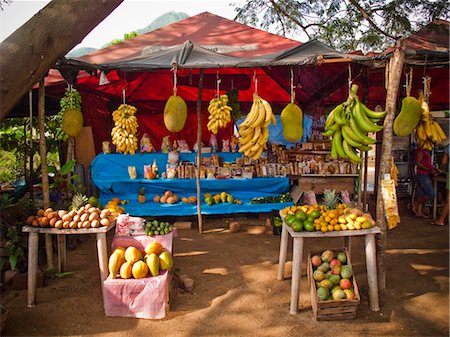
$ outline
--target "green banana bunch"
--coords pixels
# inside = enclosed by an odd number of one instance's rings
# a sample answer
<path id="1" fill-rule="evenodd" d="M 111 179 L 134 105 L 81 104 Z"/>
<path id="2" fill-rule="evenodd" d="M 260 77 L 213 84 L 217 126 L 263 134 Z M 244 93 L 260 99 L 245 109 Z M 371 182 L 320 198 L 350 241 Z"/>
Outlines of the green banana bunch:
<path id="1" fill-rule="evenodd" d="M 380 132 L 384 127 L 377 124 L 386 114 L 386 112 L 379 112 L 373 111 L 366 107 L 363 103 L 359 101 L 357 94 L 358 86 L 353 84 L 347 101 L 336 106 L 328 115 L 325 122 L 325 130 L 322 134 L 327 137 L 332 137 L 332 143 L 331 154 L 333 159 L 340 158 L 348 159 L 354 163 L 360 163 L 361 161 L 358 151 L 367 151 L 371 148 L 367 145 L 375 144 L 376 140 L 366 135 L 370 132 Z"/>

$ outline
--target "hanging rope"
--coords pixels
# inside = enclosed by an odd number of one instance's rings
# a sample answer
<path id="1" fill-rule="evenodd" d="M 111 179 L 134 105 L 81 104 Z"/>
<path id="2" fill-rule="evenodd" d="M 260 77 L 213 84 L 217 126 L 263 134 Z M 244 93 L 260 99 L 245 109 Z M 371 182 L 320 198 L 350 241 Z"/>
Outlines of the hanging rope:
<path id="1" fill-rule="evenodd" d="M 256 76 L 256 71 L 255 69 L 253 78 L 254 86 L 255 90 L 254 91 L 257 95 L 258 91 L 258 80 Z"/>
<path id="2" fill-rule="evenodd" d="M 294 103 L 295 99 L 295 89 L 296 87 L 294 85 L 294 72 L 292 66 L 290 69 L 290 93 L 291 103 Z"/>
<path id="3" fill-rule="evenodd" d="M 407 96 L 410 96 L 411 91 L 412 87 L 412 84 L 413 70 L 411 67 L 410 70 L 408 73 L 405 73 L 405 82 L 406 92 Z"/>
<path id="4" fill-rule="evenodd" d="M 124 87 L 122 90 L 122 104 L 126 104 L 126 91 Z"/>
<path id="5" fill-rule="evenodd" d="M 216 75 L 216 95 L 218 99 L 220 96 L 220 89 L 221 79 L 219 77 L 219 73 L 217 70 Z"/>
<path id="6" fill-rule="evenodd" d="M 423 77 L 423 83 L 424 87 L 423 90 L 424 94 L 424 98 L 427 103 L 429 103 L 429 98 L 432 93 L 430 89 L 431 87 L 431 79 L 433 79 L 429 76 L 425 76 L 427 77 Z"/>
<path id="7" fill-rule="evenodd" d="M 176 96 L 177 92 L 177 67 L 176 63 L 173 63 L 171 71 L 173 71 L 173 78 L 174 76 L 173 81 L 174 82 L 173 91 L 174 95 Z"/>
<path id="8" fill-rule="evenodd" d="M 352 64 L 348 63 L 348 87 L 349 93 L 350 93 L 352 82 L 352 72 L 351 65 Z"/>

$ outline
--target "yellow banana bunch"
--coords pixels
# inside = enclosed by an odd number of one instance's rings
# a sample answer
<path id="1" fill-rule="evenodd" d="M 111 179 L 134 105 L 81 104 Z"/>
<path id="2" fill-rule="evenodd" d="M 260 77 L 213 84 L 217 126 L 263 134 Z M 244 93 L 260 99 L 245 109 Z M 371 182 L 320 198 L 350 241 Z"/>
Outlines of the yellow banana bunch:
<path id="1" fill-rule="evenodd" d="M 215 98 L 210 101 L 208 108 L 208 112 L 210 113 L 209 118 L 208 116 L 209 121 L 207 125 L 208 130 L 209 130 L 215 134 L 217 134 L 219 128 L 225 127 L 231 120 L 231 114 L 232 108 L 228 104 L 228 95 L 222 95 L 218 98 Z"/>
<path id="2" fill-rule="evenodd" d="M 269 103 L 254 93 L 253 98 L 253 103 L 249 112 L 243 122 L 239 126 L 239 133 L 241 137 L 239 139 L 240 147 L 239 152 L 243 152 L 247 156 L 255 160 L 259 159 L 262 153 L 267 147 L 267 143 L 269 135 L 268 129 L 271 122 L 276 126 L 276 120 Z"/>
<path id="3" fill-rule="evenodd" d="M 137 110 L 134 106 L 126 104 L 121 104 L 119 108 L 112 113 L 113 120 L 115 124 L 111 132 L 112 142 L 116 147 L 116 152 L 127 154 L 127 153 L 134 154 L 138 147 L 138 140 L 136 136 L 138 126 L 137 119 L 135 116 Z"/>
<path id="4" fill-rule="evenodd" d="M 428 104 L 424 98 L 422 93 L 419 93 L 419 101 L 423 110 L 420 122 L 419 123 L 415 130 L 415 134 L 418 141 L 418 145 L 423 148 L 428 150 L 432 150 L 435 144 L 443 143 L 447 138 L 444 132 L 439 124 L 435 121 L 434 121 L 430 115 L 430 112 Z"/>

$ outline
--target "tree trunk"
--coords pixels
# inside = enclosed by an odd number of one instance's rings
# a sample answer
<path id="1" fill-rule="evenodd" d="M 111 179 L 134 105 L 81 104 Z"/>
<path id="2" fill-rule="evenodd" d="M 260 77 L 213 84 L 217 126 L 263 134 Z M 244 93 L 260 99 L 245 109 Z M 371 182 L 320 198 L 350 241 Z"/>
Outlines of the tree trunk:
<path id="1" fill-rule="evenodd" d="M 393 123 L 395 116 L 396 104 L 402 72 L 405 56 L 401 43 L 399 43 L 396 48 L 393 56 L 390 60 L 389 69 L 389 79 L 386 98 L 386 108 L 387 113 L 384 121 L 383 136 L 381 147 L 381 156 L 379 170 L 377 194 L 376 221 L 381 230 L 381 234 L 378 238 L 377 243 L 377 253 L 379 288 L 383 292 L 386 288 L 386 271 L 385 252 L 387 245 L 387 240 L 386 221 L 384 213 L 384 205 L 382 201 L 381 190 L 381 182 L 385 174 L 390 172 L 390 160 L 392 153 L 393 131 Z"/>
<path id="2" fill-rule="evenodd" d="M 0 44 L 1 55 L 0 62 L 0 100 L 1 104 L 0 113 L 0 121 L 4 119 L 9 112 L 26 92 L 45 75 L 50 67 L 54 66 L 57 60 L 66 54 L 75 46 L 94 28 L 116 8 L 124 0 L 74 0 L 70 1 L 64 0 L 53 0 L 45 7 Z"/>
<path id="3" fill-rule="evenodd" d="M 201 196 L 200 179 L 201 157 L 201 137 L 202 133 L 201 126 L 201 108 L 202 100 L 203 78 L 203 69 L 200 69 L 200 73 L 198 90 L 197 113 L 197 161 L 196 179 L 197 195 L 197 205 L 198 221 L 199 233 L 202 233 L 202 224 L 201 203 Z"/>
<path id="4" fill-rule="evenodd" d="M 41 161 L 42 185 L 43 197 L 44 205 L 44 209 L 50 207 L 49 188 L 48 172 L 47 161 L 47 154 L 45 132 L 45 87 L 44 80 L 43 77 L 39 83 L 38 100 L 38 114 L 39 136 L 39 146 Z M 45 238 L 47 261 L 48 270 L 54 270 L 53 257 L 52 240 L 50 234 L 46 233 Z"/>

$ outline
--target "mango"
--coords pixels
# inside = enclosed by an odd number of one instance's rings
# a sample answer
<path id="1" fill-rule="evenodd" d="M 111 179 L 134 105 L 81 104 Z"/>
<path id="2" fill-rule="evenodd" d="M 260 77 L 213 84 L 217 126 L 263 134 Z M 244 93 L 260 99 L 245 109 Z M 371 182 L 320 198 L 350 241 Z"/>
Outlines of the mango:
<path id="1" fill-rule="evenodd" d="M 393 125 L 393 130 L 396 136 L 402 137 L 410 135 L 417 126 L 420 121 L 422 114 L 422 108 L 420 102 L 415 98 L 411 96 L 408 96 L 402 99 L 402 106 L 401 110 L 399 114 L 395 119 Z"/>
<path id="2" fill-rule="evenodd" d="M 146 262 L 152 276 L 155 277 L 159 275 L 159 271 L 160 263 L 159 257 L 156 254 L 152 253 L 147 256 Z"/>

